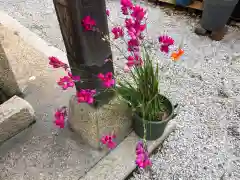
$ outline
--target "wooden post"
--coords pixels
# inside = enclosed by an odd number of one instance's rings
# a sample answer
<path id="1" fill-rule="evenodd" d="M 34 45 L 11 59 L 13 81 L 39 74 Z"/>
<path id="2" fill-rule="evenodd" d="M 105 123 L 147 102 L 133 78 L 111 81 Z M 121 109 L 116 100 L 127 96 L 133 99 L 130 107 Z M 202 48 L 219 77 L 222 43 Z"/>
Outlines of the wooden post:
<path id="1" fill-rule="evenodd" d="M 82 26 L 82 19 L 86 16 L 91 16 L 96 22 L 97 26 L 103 34 L 107 35 L 109 34 L 107 21 L 106 8 L 105 0 L 53 0 L 61 31 L 63 38 L 67 54 L 68 59 L 73 75 L 80 75 L 81 79 L 84 83 L 76 83 L 77 90 L 82 89 L 96 89 L 99 94 L 101 94 L 97 96 L 97 104 L 94 105 L 100 105 L 106 103 L 110 100 L 114 93 L 104 91 L 102 84 L 97 77 L 98 73 L 114 72 L 113 67 L 112 61 L 104 61 L 109 58 L 112 59 L 112 54 L 109 42 L 104 42 L 101 38 L 101 34 L 97 32 L 89 31 L 85 31 Z M 76 71 L 77 68 L 81 71 Z"/>

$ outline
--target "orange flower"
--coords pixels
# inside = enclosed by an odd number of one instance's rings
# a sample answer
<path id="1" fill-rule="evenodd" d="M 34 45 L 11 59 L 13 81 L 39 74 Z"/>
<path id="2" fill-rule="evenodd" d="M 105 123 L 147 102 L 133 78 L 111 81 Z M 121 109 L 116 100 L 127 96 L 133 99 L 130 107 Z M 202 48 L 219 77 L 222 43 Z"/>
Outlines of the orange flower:
<path id="1" fill-rule="evenodd" d="M 178 50 L 178 51 L 172 53 L 171 58 L 175 61 L 179 60 L 179 58 L 183 55 L 184 51 L 185 50 L 179 49 Z"/>

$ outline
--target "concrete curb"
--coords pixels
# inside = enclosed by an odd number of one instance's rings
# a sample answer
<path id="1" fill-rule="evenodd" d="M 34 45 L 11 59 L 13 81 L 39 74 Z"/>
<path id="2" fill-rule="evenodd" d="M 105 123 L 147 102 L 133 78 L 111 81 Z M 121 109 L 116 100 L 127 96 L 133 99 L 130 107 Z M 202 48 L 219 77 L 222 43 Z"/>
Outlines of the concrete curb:
<path id="1" fill-rule="evenodd" d="M 128 175 L 132 173 L 132 171 L 134 171 L 136 167 L 135 162 L 135 149 L 136 145 L 139 140 L 139 139 L 135 134 L 133 131 L 117 148 L 112 151 L 94 166 L 84 177 L 80 178 L 80 180 L 123 180 L 128 177 Z M 163 135 L 158 139 L 154 141 L 149 141 L 148 144 L 148 150 L 150 154 L 170 135 L 170 133 L 174 131 L 176 127 L 176 123 L 172 122 L 166 128 Z"/>
<path id="2" fill-rule="evenodd" d="M 18 33 L 21 38 L 27 43 L 34 47 L 34 48 L 48 57 L 51 56 L 55 56 L 62 60 L 64 62 L 68 64 L 66 53 L 48 43 L 39 37 L 39 36 L 32 32 L 27 28 L 22 25 L 15 19 L 14 19 L 3 11 L 0 11 L 0 24 Z"/>

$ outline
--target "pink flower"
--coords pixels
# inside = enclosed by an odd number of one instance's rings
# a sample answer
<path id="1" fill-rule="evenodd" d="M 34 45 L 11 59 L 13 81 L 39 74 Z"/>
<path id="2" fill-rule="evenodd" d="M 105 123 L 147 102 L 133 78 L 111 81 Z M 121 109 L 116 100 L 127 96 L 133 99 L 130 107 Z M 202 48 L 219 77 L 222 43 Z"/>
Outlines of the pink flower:
<path id="1" fill-rule="evenodd" d="M 165 35 L 159 37 L 159 42 L 161 43 L 160 50 L 161 51 L 167 53 L 169 52 L 169 46 L 173 45 L 174 44 L 174 40 L 170 37 Z"/>
<path id="2" fill-rule="evenodd" d="M 170 37 L 165 35 L 159 37 L 159 42 L 164 44 L 173 45 L 174 44 L 174 40 Z"/>
<path id="3" fill-rule="evenodd" d="M 59 60 L 57 57 L 52 57 L 54 56 L 50 57 L 49 58 L 50 62 L 49 60 L 49 65 L 52 65 L 53 68 L 60 68 L 61 67 L 65 69 L 65 71 L 68 67 L 68 65 Z"/>
<path id="4" fill-rule="evenodd" d="M 130 68 L 134 66 L 137 66 L 142 65 L 143 62 L 140 56 L 136 54 L 133 56 L 128 56 L 127 62 L 127 66 Z M 127 69 L 126 70 L 127 72 Z"/>
<path id="5" fill-rule="evenodd" d="M 115 79 L 114 81 L 112 72 L 107 72 L 105 75 L 101 73 L 98 74 L 98 78 L 103 81 L 103 85 L 107 88 L 108 88 L 112 87 L 115 83 Z"/>
<path id="6" fill-rule="evenodd" d="M 133 17 L 138 21 L 142 21 L 144 19 L 146 12 L 143 8 L 137 5 L 132 7 L 132 12 L 131 16 Z"/>
<path id="7" fill-rule="evenodd" d="M 141 32 L 143 32 L 146 28 L 146 24 L 142 24 L 137 21 L 136 21 L 134 25 L 135 30 L 138 35 L 139 36 Z"/>
<path id="8" fill-rule="evenodd" d="M 101 143 L 105 145 L 110 149 L 114 149 L 116 146 L 116 144 L 113 140 L 117 137 L 114 135 L 104 135 L 106 136 L 102 136 L 101 141 Z"/>
<path id="9" fill-rule="evenodd" d="M 67 115 L 67 112 L 66 107 L 63 107 L 59 109 L 55 112 L 55 121 L 54 121 L 56 126 L 59 126 L 59 128 L 64 128 L 65 124 L 65 120 Z"/>
<path id="10" fill-rule="evenodd" d="M 96 90 L 84 89 L 82 89 L 78 92 L 77 92 L 76 96 L 79 103 L 85 102 L 89 104 L 92 104 L 94 101 L 93 97 L 96 93 Z"/>
<path id="11" fill-rule="evenodd" d="M 135 161 L 137 165 L 141 168 L 145 168 L 152 165 L 151 160 L 149 158 L 147 150 L 143 143 L 143 142 L 140 141 L 140 143 L 139 141 L 136 147 L 136 161 Z"/>
<path id="12" fill-rule="evenodd" d="M 83 26 L 86 31 L 92 31 L 93 29 L 94 26 L 95 28 L 96 24 L 95 20 L 90 17 L 91 16 L 87 16 L 83 18 L 82 23 Z"/>
<path id="13" fill-rule="evenodd" d="M 135 61 L 134 63 L 135 59 L 133 56 L 128 56 L 128 57 L 127 61 L 128 59 L 127 65 L 129 68 L 135 65 Z"/>
<path id="14" fill-rule="evenodd" d="M 143 154 L 145 152 L 143 143 L 141 141 L 139 142 L 138 143 L 136 147 L 136 154 L 138 155 L 139 154 Z"/>
<path id="15" fill-rule="evenodd" d="M 131 8 L 133 5 L 131 1 L 132 0 L 121 0 L 120 2 L 122 6 L 124 6 L 128 8 Z"/>
<path id="16" fill-rule="evenodd" d="M 142 39 L 142 35 L 141 34 L 146 28 L 146 24 L 142 24 L 136 21 L 133 23 L 134 22 L 130 19 L 126 19 L 128 20 L 125 20 L 125 25 L 128 31 L 129 36 L 133 39 Z"/>
<path id="17" fill-rule="evenodd" d="M 139 51 L 140 47 L 139 48 L 140 43 L 138 39 L 130 39 L 128 42 L 128 51 L 131 51 L 129 52 L 134 51 Z"/>
<path id="18" fill-rule="evenodd" d="M 118 39 L 119 37 L 123 37 L 124 35 L 124 33 L 123 28 L 119 27 L 114 27 L 112 30 L 112 32 L 114 35 L 115 36 L 114 39 Z"/>
<path id="19" fill-rule="evenodd" d="M 74 83 L 71 77 L 67 76 L 62 77 L 64 78 L 59 78 L 61 79 L 57 82 L 59 86 L 61 86 L 63 90 L 65 90 L 70 87 L 74 87 Z"/>
<path id="20" fill-rule="evenodd" d="M 123 15 L 128 15 L 129 13 L 128 12 L 128 8 L 124 6 L 121 7 L 121 8 Z"/>
<path id="21" fill-rule="evenodd" d="M 110 14 L 110 12 L 107 8 L 106 13 L 108 17 Z"/>
<path id="22" fill-rule="evenodd" d="M 131 1 L 132 0 L 121 0 L 121 8 L 122 12 L 124 15 L 128 15 L 129 14 L 129 10 L 133 7 L 133 5 Z"/>
<path id="23" fill-rule="evenodd" d="M 69 72 L 68 71 L 68 76 L 71 78 L 73 78 L 71 79 L 75 82 L 80 81 L 80 76 L 74 76 Z"/>
<path id="24" fill-rule="evenodd" d="M 168 53 L 169 51 L 169 46 L 167 45 L 161 45 L 160 47 L 160 51 L 163 52 Z"/>
<path id="25" fill-rule="evenodd" d="M 126 18 L 125 21 L 125 25 L 127 29 L 129 29 L 133 27 L 134 25 L 134 21 L 132 19 L 128 18 Z"/>
<path id="26" fill-rule="evenodd" d="M 68 76 L 63 76 L 65 77 L 59 78 L 61 79 L 57 82 L 59 86 L 61 86 L 63 90 L 65 90 L 70 87 L 74 87 L 74 82 L 80 81 L 80 77 L 78 76 L 74 76 L 69 72 L 68 71 Z"/>

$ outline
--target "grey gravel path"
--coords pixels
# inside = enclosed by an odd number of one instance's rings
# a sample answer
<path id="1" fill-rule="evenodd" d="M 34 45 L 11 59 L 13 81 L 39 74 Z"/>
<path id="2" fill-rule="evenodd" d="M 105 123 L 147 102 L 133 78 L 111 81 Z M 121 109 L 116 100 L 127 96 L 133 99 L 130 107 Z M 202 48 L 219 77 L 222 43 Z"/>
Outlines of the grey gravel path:
<path id="1" fill-rule="evenodd" d="M 219 42 L 215 42 L 205 37 L 199 37 L 193 33 L 193 29 L 197 24 L 198 19 L 191 18 L 184 13 L 174 13 L 170 10 L 165 10 L 160 19 L 159 26 L 155 31 L 159 33 L 163 31 L 167 31 L 169 35 L 175 37 L 178 43 L 180 42 L 179 38 L 184 36 L 184 46 L 185 54 L 180 61 L 175 64 L 165 57 L 159 54 L 158 59 L 161 70 L 162 87 L 161 91 L 175 102 L 180 104 L 180 112 L 175 121 L 179 124 L 176 132 L 171 135 L 163 145 L 163 149 L 152 156 L 153 166 L 153 179 L 162 180 L 240 180 L 240 174 L 240 105 L 239 101 L 240 83 L 240 58 L 235 58 L 236 54 L 240 52 L 240 34 L 239 29 L 230 27 L 229 33 L 223 41 Z M 132 179 L 139 180 L 150 179 L 147 173 L 141 171 L 135 173 Z M 156 9 L 149 13 L 154 13 Z M 149 30 L 150 34 L 153 31 Z"/>
<path id="2" fill-rule="evenodd" d="M 240 180 L 240 174 L 240 99 L 239 95 L 240 89 L 240 60 L 232 56 L 240 51 L 240 36 L 239 29 L 235 28 L 230 28 L 228 34 L 224 40 L 220 42 L 214 42 L 205 37 L 199 37 L 193 33 L 193 29 L 197 25 L 198 17 L 191 17 L 181 12 L 176 13 L 169 9 L 149 7 L 150 11 L 149 16 L 149 35 L 155 39 L 162 33 L 167 33 L 171 36 L 179 43 L 183 37 L 185 54 L 179 62 L 174 64 L 167 58 L 162 55 L 158 56 L 161 69 L 162 87 L 161 91 L 174 101 L 179 103 L 181 107 L 179 115 L 175 120 L 179 123 L 176 132 L 172 134 L 164 144 L 163 149 L 152 157 L 154 179 L 175 180 Z M 19 20 L 23 24 L 42 37 L 58 47 L 64 49 L 53 8 L 51 0 L 40 1 L 34 0 L 21 1 L 17 0 L 6 1 L 0 0 L 0 8 Z M 118 1 L 111 1 L 108 5 L 110 9 L 115 11 L 111 15 L 116 23 L 118 15 L 115 9 L 119 8 Z M 133 179 L 145 180 L 150 178 L 144 173 L 135 173 Z M 120 60 L 116 63 L 123 64 Z"/>

